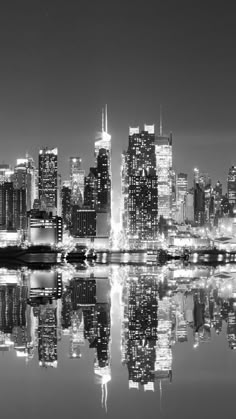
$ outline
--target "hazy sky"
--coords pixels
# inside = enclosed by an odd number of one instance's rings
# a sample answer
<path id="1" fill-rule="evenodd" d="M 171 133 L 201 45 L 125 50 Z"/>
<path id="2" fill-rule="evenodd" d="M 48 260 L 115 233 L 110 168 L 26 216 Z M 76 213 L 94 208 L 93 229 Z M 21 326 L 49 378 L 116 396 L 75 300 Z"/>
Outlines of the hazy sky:
<path id="1" fill-rule="evenodd" d="M 86 171 L 93 162 L 94 139 L 96 131 L 101 129 L 101 108 L 107 102 L 109 114 L 109 130 L 112 135 L 114 184 L 118 186 L 120 153 L 128 145 L 128 127 L 150 123 L 159 124 L 159 105 L 163 107 L 163 127 L 166 132 L 173 131 L 173 159 L 176 172 L 185 171 L 190 174 L 195 165 L 202 171 L 208 171 L 214 180 L 220 179 L 224 182 L 229 166 L 236 163 L 236 122 L 235 118 L 236 70 L 236 38 L 235 15 L 231 1 L 147 0 L 89 0 L 9 0 L 0 5 L 0 49 L 1 53 L 0 80 L 0 119 L 1 161 L 13 163 L 17 157 L 22 157 L 27 149 L 36 159 L 38 148 L 43 145 L 58 146 L 60 155 L 60 169 L 64 177 L 68 174 L 68 156 L 81 154 Z"/>

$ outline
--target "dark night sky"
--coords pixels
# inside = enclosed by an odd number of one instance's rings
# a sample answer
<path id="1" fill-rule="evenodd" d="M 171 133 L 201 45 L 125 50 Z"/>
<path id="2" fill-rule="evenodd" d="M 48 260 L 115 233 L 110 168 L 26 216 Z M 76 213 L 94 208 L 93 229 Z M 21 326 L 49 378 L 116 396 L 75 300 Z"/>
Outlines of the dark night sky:
<path id="1" fill-rule="evenodd" d="M 70 155 L 82 155 L 86 171 L 93 162 L 93 148 L 95 132 L 101 128 L 101 107 L 107 102 L 109 114 L 109 130 L 112 135 L 114 183 L 119 184 L 119 155 L 128 143 L 128 126 L 159 122 L 159 107 L 162 103 L 164 131 L 173 131 L 174 164 L 175 170 L 191 173 L 194 166 L 198 166 L 202 171 L 208 171 L 215 182 L 219 177 L 224 183 L 229 166 L 236 163 L 236 124 L 235 120 L 236 68 L 235 48 L 236 40 L 235 14 L 232 1 L 133 0 L 120 1 L 104 0 L 46 0 L 9 0 L 0 5 L 0 48 L 1 52 L 0 81 L 0 119 L 1 161 L 13 163 L 17 157 L 22 157 L 26 149 L 36 158 L 38 149 L 41 145 L 58 146 L 60 155 L 60 170 L 65 178 L 68 166 L 67 159 Z"/>

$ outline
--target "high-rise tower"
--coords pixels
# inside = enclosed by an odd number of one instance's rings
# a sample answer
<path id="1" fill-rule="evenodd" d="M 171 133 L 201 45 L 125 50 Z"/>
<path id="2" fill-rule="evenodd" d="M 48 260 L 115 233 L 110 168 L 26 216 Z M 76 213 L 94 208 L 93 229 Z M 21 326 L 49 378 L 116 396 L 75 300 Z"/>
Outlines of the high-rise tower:
<path id="1" fill-rule="evenodd" d="M 160 130 L 159 135 L 156 136 L 155 141 L 155 148 L 156 162 L 158 181 L 158 217 L 162 216 L 167 219 L 171 218 L 172 212 L 172 134 L 168 135 L 164 135 L 162 131 L 162 115 L 160 115 Z"/>
<path id="2" fill-rule="evenodd" d="M 100 225 L 99 229 L 102 235 L 106 236 L 110 236 L 111 222 L 111 205 L 112 199 L 111 194 L 112 190 L 111 155 L 111 136 L 108 132 L 107 105 L 104 112 L 102 110 L 102 130 L 99 134 L 97 139 L 95 143 L 95 158 L 97 170 L 96 169 L 97 181 L 96 185 L 97 187 L 97 201 L 96 205 L 97 215 L 97 226 Z"/>
<path id="3" fill-rule="evenodd" d="M 82 168 L 82 158 L 78 157 L 70 157 L 70 171 L 71 193 L 71 200 L 73 204 L 76 204 L 82 206 L 84 201 L 84 196 L 85 176 L 85 172 Z"/>
<path id="4" fill-rule="evenodd" d="M 229 203 L 233 206 L 235 206 L 236 202 L 236 166 L 232 166 L 229 170 L 227 181 L 227 186 Z"/>
<path id="5" fill-rule="evenodd" d="M 42 204 L 44 202 L 45 209 L 52 212 L 57 209 L 58 201 L 58 148 L 51 149 L 47 148 L 40 149 L 39 154 L 39 171 L 38 186 L 39 198 Z"/>

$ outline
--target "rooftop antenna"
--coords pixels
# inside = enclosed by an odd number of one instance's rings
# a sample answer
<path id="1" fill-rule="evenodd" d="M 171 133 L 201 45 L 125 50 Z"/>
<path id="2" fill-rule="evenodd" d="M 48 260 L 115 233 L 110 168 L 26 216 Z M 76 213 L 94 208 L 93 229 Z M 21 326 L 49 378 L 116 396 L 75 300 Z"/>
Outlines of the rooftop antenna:
<path id="1" fill-rule="evenodd" d="M 160 105 L 160 136 L 162 136 L 162 105 Z"/>
<path id="2" fill-rule="evenodd" d="M 108 132 L 108 125 L 107 110 L 107 103 L 105 106 L 105 132 Z"/>

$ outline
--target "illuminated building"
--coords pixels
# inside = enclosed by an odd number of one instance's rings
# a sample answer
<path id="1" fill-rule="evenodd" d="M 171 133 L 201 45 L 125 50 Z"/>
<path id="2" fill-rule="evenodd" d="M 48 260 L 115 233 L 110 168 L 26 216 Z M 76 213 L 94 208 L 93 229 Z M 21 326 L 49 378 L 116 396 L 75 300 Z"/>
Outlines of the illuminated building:
<path id="1" fill-rule="evenodd" d="M 80 358 L 81 356 L 81 350 L 80 348 L 82 344 L 83 346 L 85 342 L 84 335 L 84 327 L 83 312 L 81 308 L 76 311 L 73 311 L 71 315 L 70 337 L 70 358 L 74 359 L 76 358 Z"/>
<path id="2" fill-rule="evenodd" d="M 195 223 L 201 226 L 204 225 L 205 221 L 205 196 L 204 187 L 203 185 L 199 183 L 195 183 L 194 186 L 194 219 Z"/>
<path id="3" fill-rule="evenodd" d="M 71 222 L 71 190 L 70 186 L 63 185 L 61 191 L 62 210 L 62 215 L 63 225 L 67 230 L 70 226 Z"/>
<path id="4" fill-rule="evenodd" d="M 0 229 L 3 230 L 13 230 L 15 229 L 14 220 L 14 193 L 13 182 L 5 182 L 2 184 L 0 184 Z"/>
<path id="5" fill-rule="evenodd" d="M 79 278 L 73 278 L 73 280 L 71 280 L 71 288 L 72 292 L 71 296 L 72 300 L 72 304 L 73 310 L 77 310 L 79 307 L 84 306 L 94 306 L 96 303 L 96 281 L 95 279 L 91 279 L 85 278 L 87 279 Z"/>
<path id="6" fill-rule="evenodd" d="M 158 319 L 157 315 L 158 305 L 158 290 L 155 276 L 139 273 L 130 276 L 127 285 L 124 303 L 124 328 L 123 332 L 124 350 L 124 360 L 127 365 L 129 376 L 129 388 L 139 388 L 139 384 L 144 385 L 144 390 L 154 390 L 154 384 L 155 378 L 154 374 Z"/>
<path id="7" fill-rule="evenodd" d="M 236 349 L 236 313 L 233 311 L 228 314 L 227 331 L 227 337 L 230 349 Z"/>
<path id="8" fill-rule="evenodd" d="M 227 181 L 227 188 L 229 203 L 234 207 L 236 203 L 236 166 L 232 166 L 229 170 Z"/>
<path id="9" fill-rule="evenodd" d="M 223 195 L 222 190 L 222 185 L 220 181 L 217 181 L 215 186 L 213 190 L 214 204 L 214 214 L 216 219 L 218 219 L 220 217 L 221 213 L 221 203 Z"/>
<path id="10" fill-rule="evenodd" d="M 9 164 L 0 164 L 0 184 L 1 184 L 5 182 L 10 182 L 12 180 L 12 176 L 14 173 L 13 169 L 12 171 Z"/>
<path id="11" fill-rule="evenodd" d="M 161 216 L 169 220 L 172 216 L 172 133 L 168 136 L 163 134 L 162 129 L 162 120 L 160 120 L 160 133 L 156 136 L 155 141 L 155 146 L 156 164 L 158 180 L 158 216 Z"/>
<path id="12" fill-rule="evenodd" d="M 152 168 L 148 171 L 142 169 L 139 174 L 129 176 L 128 197 L 128 232 L 130 236 L 135 236 L 141 239 L 152 239 L 156 238 L 158 231 L 158 215 L 157 206 L 158 202 L 157 189 L 157 176 L 155 176 L 155 172 Z"/>
<path id="13" fill-rule="evenodd" d="M 177 176 L 176 184 L 177 190 L 177 202 L 184 202 L 185 198 L 187 194 L 188 186 L 188 179 L 187 174 L 183 173 L 179 173 Z"/>
<path id="14" fill-rule="evenodd" d="M 80 208 L 79 206 L 75 205 L 74 204 L 72 208 L 71 223 L 71 235 L 74 237 L 95 237 L 96 235 L 96 211 L 93 209 Z"/>
<path id="15" fill-rule="evenodd" d="M 38 188 L 39 198 L 42 204 L 46 208 L 40 208 L 50 212 L 56 212 L 58 205 L 58 167 L 58 148 L 50 149 L 46 147 L 39 151 L 39 167 Z"/>
<path id="16" fill-rule="evenodd" d="M 171 378 L 172 370 L 172 361 L 171 338 L 172 323 L 171 320 L 171 301 L 170 297 L 165 297 L 160 300 L 159 298 L 158 305 L 158 317 L 157 340 L 156 348 L 155 371 L 155 377 L 160 379 L 163 378 Z"/>
<path id="17" fill-rule="evenodd" d="M 54 244 L 62 242 L 63 234 L 62 217 L 54 216 L 43 211 L 31 210 L 28 214 L 28 239 L 31 243 L 36 244 Z"/>
<path id="18" fill-rule="evenodd" d="M 195 223 L 201 226 L 205 224 L 205 222 L 210 222 L 211 218 L 213 218 L 214 206 L 212 197 L 212 193 L 211 180 L 207 173 L 199 173 L 199 171 L 196 167 L 194 170 L 194 217 Z"/>
<path id="19" fill-rule="evenodd" d="M 39 365 L 45 367 L 51 366 L 52 367 L 57 367 L 57 312 L 56 303 L 55 301 L 51 303 L 53 304 L 39 305 L 38 322 L 38 353 Z"/>
<path id="20" fill-rule="evenodd" d="M 104 224 L 103 231 L 106 232 L 106 236 L 109 237 L 111 228 L 111 206 L 112 198 L 111 200 L 112 186 L 111 159 L 111 136 L 108 132 L 107 107 L 105 109 L 105 117 L 102 111 L 102 131 L 98 134 L 98 138 L 95 142 L 95 150 L 96 174 L 97 179 L 95 184 L 97 191 L 94 190 L 94 199 L 96 195 L 96 210 L 99 212 L 104 214 Z M 90 197 L 93 198 L 90 193 Z"/>
<path id="21" fill-rule="evenodd" d="M 82 168 L 82 159 L 79 157 L 70 157 L 70 171 L 71 193 L 71 203 L 77 205 L 82 206 L 84 201 L 84 196 L 85 176 L 85 172 Z"/>
<path id="22" fill-rule="evenodd" d="M 129 129 L 129 143 L 127 152 L 123 153 L 122 162 L 122 179 L 123 209 L 122 219 L 123 225 L 130 238 L 135 237 L 143 239 L 150 239 L 155 238 L 157 234 L 158 214 L 158 201 L 156 167 L 155 150 L 154 140 L 155 141 L 154 125 L 144 125 L 144 131 L 140 132 L 139 127 Z"/>
<path id="23" fill-rule="evenodd" d="M 97 181 L 98 183 L 97 174 L 97 168 L 95 168 L 91 167 L 88 176 L 85 177 L 85 181 L 84 200 L 84 206 L 90 209 L 95 209 L 97 206 Z"/>
<path id="24" fill-rule="evenodd" d="M 26 158 L 22 159 L 17 159 L 16 165 L 14 169 L 13 181 L 14 183 L 14 188 L 18 190 L 22 189 L 26 191 L 26 203 L 27 211 L 32 210 L 34 201 L 36 198 L 36 170 L 34 160 L 30 157 L 26 156 Z"/>

